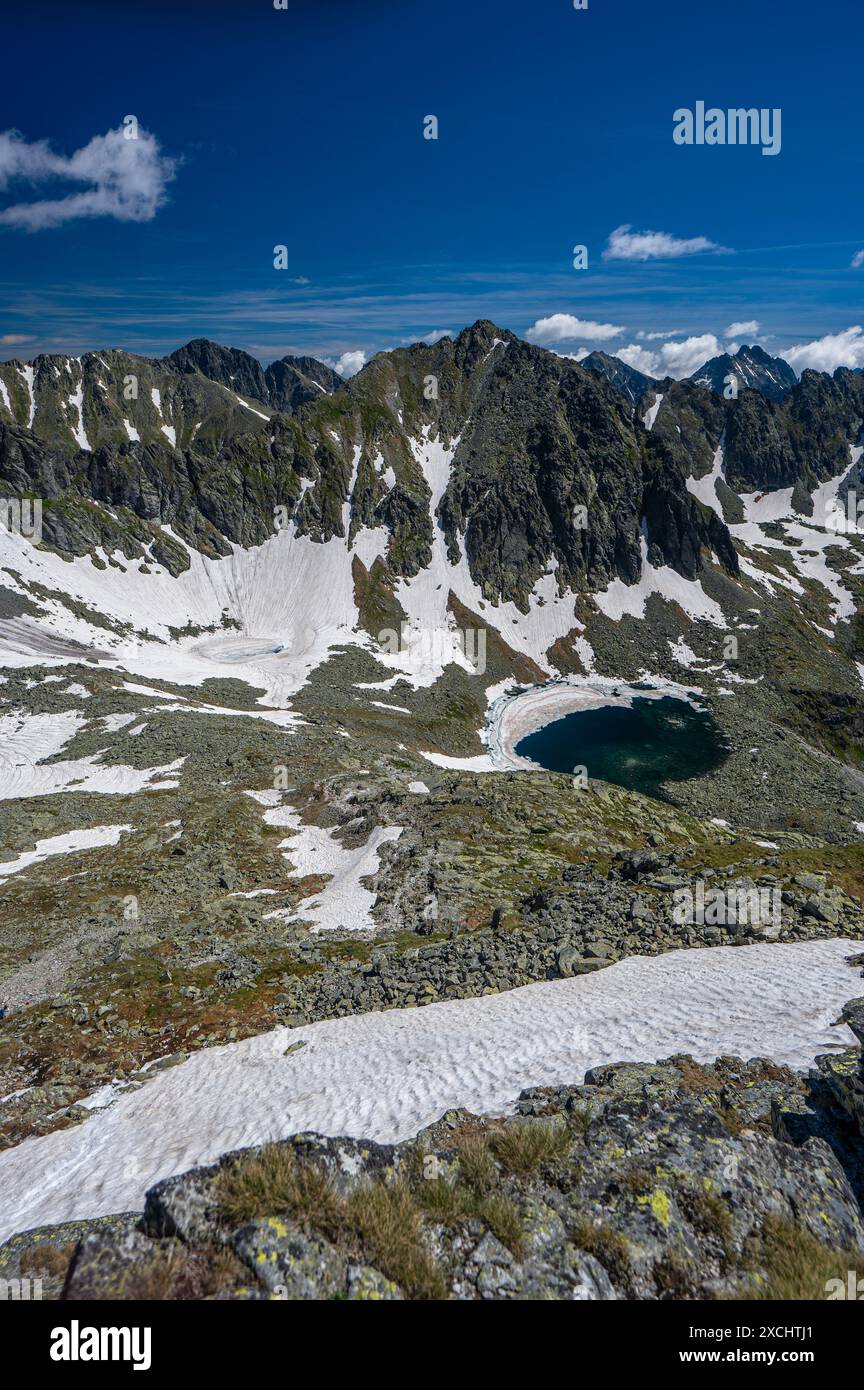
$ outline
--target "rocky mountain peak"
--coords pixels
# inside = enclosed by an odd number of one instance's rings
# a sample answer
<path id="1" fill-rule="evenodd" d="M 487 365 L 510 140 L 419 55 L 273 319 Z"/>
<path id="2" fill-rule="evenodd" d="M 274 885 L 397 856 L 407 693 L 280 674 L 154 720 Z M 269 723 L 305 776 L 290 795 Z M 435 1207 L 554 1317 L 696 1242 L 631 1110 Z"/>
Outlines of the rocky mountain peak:
<path id="1" fill-rule="evenodd" d="M 315 400 L 320 394 L 330 394 L 344 386 L 344 379 L 331 367 L 310 356 L 286 356 L 272 362 L 264 373 L 265 388 L 267 393 L 264 399 L 273 409 L 292 414 L 305 402 Z"/>
<path id="2" fill-rule="evenodd" d="M 595 350 L 582 360 L 580 366 L 602 376 L 635 407 L 648 389 L 656 385 L 655 379 L 627 364 L 618 358 L 611 356 L 600 350 Z"/>
<path id="3" fill-rule="evenodd" d="M 743 345 L 733 354 L 725 353 L 711 359 L 690 376 L 690 380 L 721 395 L 726 391 L 728 378 L 732 376 L 737 379 L 738 389 L 749 388 L 760 392 L 766 399 L 780 401 L 796 383 L 797 377 L 792 367 L 783 358 L 770 356 L 762 347 Z"/>
<path id="4" fill-rule="evenodd" d="M 243 395 L 266 401 L 267 391 L 263 368 L 258 360 L 242 350 L 223 346 L 205 338 L 192 340 L 163 360 L 169 368 L 182 373 L 200 372 L 203 376 Z"/>

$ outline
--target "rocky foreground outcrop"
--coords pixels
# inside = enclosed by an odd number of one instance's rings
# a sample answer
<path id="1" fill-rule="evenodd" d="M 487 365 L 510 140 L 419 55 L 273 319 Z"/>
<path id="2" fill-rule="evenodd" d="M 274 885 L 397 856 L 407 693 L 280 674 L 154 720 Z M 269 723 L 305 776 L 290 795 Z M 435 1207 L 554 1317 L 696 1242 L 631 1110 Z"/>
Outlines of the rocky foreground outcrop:
<path id="1" fill-rule="evenodd" d="M 589 1072 L 583 1085 L 525 1090 L 512 1117 L 492 1120 L 453 1110 L 409 1142 L 393 1145 L 304 1133 L 284 1142 L 228 1154 L 216 1164 L 163 1181 L 148 1191 L 145 1212 L 36 1230 L 16 1237 L 0 1249 L 0 1278 L 42 1278 L 44 1296 L 81 1299 L 399 1299 L 522 1300 L 826 1298 L 826 1285 L 864 1264 L 864 1063 L 858 1048 L 824 1058 L 809 1079 L 764 1060 L 721 1058 L 707 1066 L 681 1055 L 658 1063 L 608 1065 Z M 842 1017 L 864 1042 L 864 998 L 847 1005 Z"/>

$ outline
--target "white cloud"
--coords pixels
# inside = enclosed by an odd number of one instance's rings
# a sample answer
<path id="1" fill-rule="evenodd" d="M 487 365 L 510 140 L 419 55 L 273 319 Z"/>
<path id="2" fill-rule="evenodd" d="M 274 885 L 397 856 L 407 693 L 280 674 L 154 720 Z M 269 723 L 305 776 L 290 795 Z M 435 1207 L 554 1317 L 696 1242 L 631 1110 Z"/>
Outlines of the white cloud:
<path id="1" fill-rule="evenodd" d="M 417 335 L 403 337 L 399 340 L 400 345 L 407 346 L 420 342 L 431 346 L 446 337 L 451 336 L 451 330 L 437 329 L 429 332 L 418 337 Z"/>
<path id="2" fill-rule="evenodd" d="M 647 349 L 636 344 L 630 344 L 615 351 L 613 355 L 637 370 L 647 375 L 657 377 L 664 375 L 660 366 L 659 354 L 653 350 Z"/>
<path id="3" fill-rule="evenodd" d="M 592 321 L 583 321 L 572 315 L 564 313 L 558 313 L 538 320 L 527 330 L 525 337 L 530 341 L 540 345 L 549 345 L 580 340 L 597 341 L 606 341 L 621 334 L 624 330 L 622 326 Z"/>
<path id="4" fill-rule="evenodd" d="M 754 320 L 749 321 L 735 322 L 727 327 L 725 335 L 728 338 L 742 338 L 753 337 L 759 333 L 760 325 L 758 321 Z"/>
<path id="5" fill-rule="evenodd" d="M 709 333 L 690 337 L 680 342 L 671 341 L 665 343 L 658 349 L 647 349 L 638 344 L 628 344 L 613 354 L 629 365 L 646 374 L 658 378 L 666 377 L 683 378 L 689 376 L 709 359 L 719 354 L 721 347 L 715 335 Z"/>
<path id="6" fill-rule="evenodd" d="M 0 336 L 0 346 L 14 346 L 30 342 L 35 340 L 35 335 L 17 334 L 11 333 Z"/>
<path id="7" fill-rule="evenodd" d="M 682 341 L 667 341 L 657 348 L 649 348 L 644 345 L 654 335 L 643 333 L 640 341 L 627 344 L 615 350 L 614 355 L 624 362 L 647 375 L 657 378 L 669 376 L 678 379 L 689 377 L 709 359 L 724 352 L 734 353 L 740 345 L 734 341 L 721 343 L 713 333 L 692 336 Z M 855 325 L 842 332 L 778 352 L 799 374 L 806 368 L 832 373 L 838 366 L 864 368 L 864 327 Z M 730 324 L 723 339 L 734 330 L 745 338 L 752 338 L 759 326 L 756 321 Z"/>
<path id="8" fill-rule="evenodd" d="M 109 216 L 121 221 L 149 222 L 166 198 L 166 186 L 175 175 L 177 162 L 162 154 L 157 138 L 139 127 L 136 138 L 128 138 L 122 127 L 95 137 L 69 157 L 54 153 L 47 141 L 28 142 L 15 130 L 0 133 L 0 189 L 4 189 L 14 180 L 26 180 L 33 185 L 50 179 L 90 185 L 83 190 L 62 197 L 12 205 L 0 211 L 0 225 L 34 231 L 57 227 L 68 221 L 86 217 Z"/>
<path id="9" fill-rule="evenodd" d="M 679 343 L 668 343 L 663 345 L 661 351 L 665 365 L 670 375 L 678 378 L 688 376 L 710 358 L 719 355 L 721 348 L 715 335 L 709 333 L 690 337 Z"/>
<path id="10" fill-rule="evenodd" d="M 858 324 L 834 335 L 827 335 L 820 339 L 783 350 L 780 354 L 799 373 L 808 368 L 832 373 L 838 366 L 855 368 L 864 366 L 864 330 Z"/>
<path id="11" fill-rule="evenodd" d="M 860 250 L 853 256 L 850 267 L 856 269 L 864 266 L 864 250 Z"/>
<path id="12" fill-rule="evenodd" d="M 603 260 L 643 261 L 674 258 L 708 252 L 723 252 L 728 250 L 702 236 L 686 239 L 679 238 L 667 233 L 654 231 L 632 232 L 630 224 L 622 224 L 611 233 L 603 253 Z"/>
<path id="13" fill-rule="evenodd" d="M 320 358 L 324 363 L 346 378 L 355 375 L 365 364 L 368 359 L 364 350 L 344 351 L 338 359 L 326 358 Z"/>
<path id="14" fill-rule="evenodd" d="M 554 349 L 550 349 L 554 354 L 564 359 L 580 362 L 589 355 L 589 349 L 583 346 L 578 348 L 572 352 L 559 352 Z"/>

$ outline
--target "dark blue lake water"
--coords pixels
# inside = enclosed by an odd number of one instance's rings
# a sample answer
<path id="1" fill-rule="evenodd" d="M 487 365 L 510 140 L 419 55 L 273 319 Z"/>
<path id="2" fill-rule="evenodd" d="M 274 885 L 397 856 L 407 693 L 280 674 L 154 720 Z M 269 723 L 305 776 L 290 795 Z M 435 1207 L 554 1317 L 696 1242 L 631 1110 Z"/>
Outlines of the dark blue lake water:
<path id="1" fill-rule="evenodd" d="M 653 796 L 661 796 L 661 784 L 700 776 L 721 764 L 729 753 L 726 739 L 710 713 L 672 696 L 655 699 L 636 697 L 631 707 L 618 706 L 573 712 L 522 739 L 514 751 L 549 770 L 568 773 L 583 765 L 590 776 Z"/>

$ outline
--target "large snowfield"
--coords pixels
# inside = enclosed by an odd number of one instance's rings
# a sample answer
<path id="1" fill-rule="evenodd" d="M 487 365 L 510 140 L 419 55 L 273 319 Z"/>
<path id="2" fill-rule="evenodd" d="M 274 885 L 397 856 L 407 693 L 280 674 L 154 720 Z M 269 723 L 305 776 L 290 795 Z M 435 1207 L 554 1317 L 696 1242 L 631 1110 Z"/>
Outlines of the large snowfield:
<path id="1" fill-rule="evenodd" d="M 491 1114 L 508 1112 L 524 1087 L 580 1082 L 589 1067 L 622 1060 L 649 1061 L 683 1051 L 704 1062 L 719 1055 L 762 1056 L 805 1069 L 817 1054 L 855 1043 L 847 1027 L 833 1027 L 843 1003 L 863 991 L 859 972 L 846 964 L 856 947 L 846 939 L 800 943 L 718 947 L 627 959 L 593 974 L 529 986 L 498 995 L 349 1017 L 294 1029 L 282 1027 L 256 1037 L 194 1054 L 184 1063 L 157 1073 L 138 1090 L 122 1094 L 77 1127 L 30 1139 L 0 1154 L 0 1239 L 36 1225 L 142 1208 L 145 1190 L 157 1180 L 214 1160 L 226 1151 L 307 1130 L 388 1141 L 404 1140 L 454 1106 Z"/>

